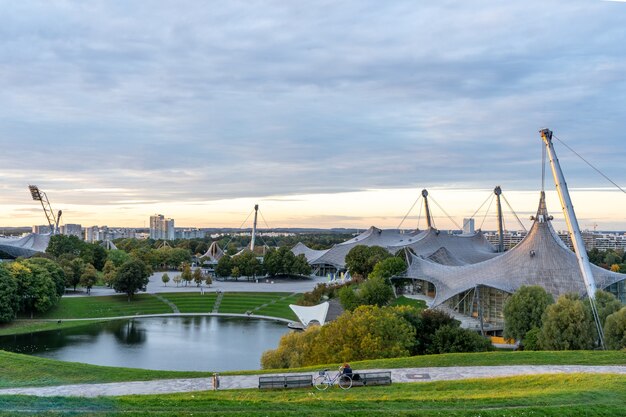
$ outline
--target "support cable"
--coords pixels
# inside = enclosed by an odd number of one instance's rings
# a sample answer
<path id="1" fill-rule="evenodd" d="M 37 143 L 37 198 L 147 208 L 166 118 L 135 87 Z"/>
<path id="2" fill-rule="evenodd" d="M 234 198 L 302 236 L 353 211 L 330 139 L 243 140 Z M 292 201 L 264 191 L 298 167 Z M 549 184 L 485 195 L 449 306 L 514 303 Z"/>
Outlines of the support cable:
<path id="1" fill-rule="evenodd" d="M 554 135 L 552 136 L 555 138 L 561 143 L 568 149 L 577 156 L 584 162 L 588 165 L 603 177 L 616 187 L 621 191 L 626 194 L 626 191 L 605 174 L 588 161 L 573 149 L 565 143 L 565 142 Z"/>
<path id="2" fill-rule="evenodd" d="M 414 202 L 403 218 L 399 225 L 398 225 L 397 229 L 400 229 L 402 225 L 413 209 L 418 202 L 421 197 L 421 193 L 416 200 Z M 421 209 L 420 212 L 421 214 Z M 418 222 L 419 224 L 419 219 Z"/>
<path id="3" fill-rule="evenodd" d="M 512 213 L 516 219 L 519 224 L 525 232 L 528 232 L 526 228 L 514 210 L 511 205 L 506 198 L 506 197 L 503 193 L 501 196 L 503 197 L 505 202 Z"/>
<path id="4" fill-rule="evenodd" d="M 271 229 L 269 225 L 265 219 L 261 210 L 259 208 L 258 213 L 260 214 L 263 221 L 268 231 Z M 278 247 L 277 241 L 275 237 L 273 237 L 273 240 L 276 247 Z M 265 241 L 264 241 L 260 235 L 259 236 L 263 241 L 265 245 L 269 247 Z"/>
<path id="5" fill-rule="evenodd" d="M 423 207 L 424 206 L 420 204 L 419 206 L 420 208 L 418 216 L 417 226 L 417 230 L 419 230 L 419 225 L 421 220 L 421 216 Z M 421 198 L 421 195 L 420 196 Z M 419 197 L 418 198 L 419 200 Z"/>
<path id="6" fill-rule="evenodd" d="M 491 200 L 488 206 L 480 226 L 479 228 L 481 231 L 483 226 L 490 209 L 490 208 L 493 203 L 494 198 L 495 200 L 495 194 L 491 194 Z"/>
<path id="7" fill-rule="evenodd" d="M 245 223 L 246 223 L 250 216 L 254 211 L 254 209 L 253 209 L 244 220 L 239 227 L 239 229 L 241 229 Z M 224 250 L 225 251 L 227 250 L 228 246 L 234 237 L 234 235 L 231 235 L 230 238 L 226 244 Z"/>
<path id="8" fill-rule="evenodd" d="M 544 147 L 542 143 L 542 176 L 541 191 L 544 192 L 545 192 L 545 180 L 546 160 L 546 150 L 545 145 Z"/>
<path id="9" fill-rule="evenodd" d="M 462 229 L 459 225 L 445 210 L 442 206 L 438 204 L 436 200 L 431 196 L 431 200 L 436 204 L 439 209 L 443 211 L 443 212 L 453 223 L 459 230 L 463 230 Z"/>

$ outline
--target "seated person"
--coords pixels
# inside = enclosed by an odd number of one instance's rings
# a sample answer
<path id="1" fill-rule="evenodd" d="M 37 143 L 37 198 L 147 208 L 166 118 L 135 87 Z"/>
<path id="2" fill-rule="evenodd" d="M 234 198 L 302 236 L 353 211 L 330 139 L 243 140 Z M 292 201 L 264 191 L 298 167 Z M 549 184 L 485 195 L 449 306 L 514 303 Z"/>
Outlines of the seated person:
<path id="1" fill-rule="evenodd" d="M 341 371 L 342 375 L 347 375 L 351 377 L 355 381 L 360 379 L 360 375 L 358 374 L 354 374 L 352 369 L 348 363 L 343 363 L 345 364 L 341 367 Z"/>

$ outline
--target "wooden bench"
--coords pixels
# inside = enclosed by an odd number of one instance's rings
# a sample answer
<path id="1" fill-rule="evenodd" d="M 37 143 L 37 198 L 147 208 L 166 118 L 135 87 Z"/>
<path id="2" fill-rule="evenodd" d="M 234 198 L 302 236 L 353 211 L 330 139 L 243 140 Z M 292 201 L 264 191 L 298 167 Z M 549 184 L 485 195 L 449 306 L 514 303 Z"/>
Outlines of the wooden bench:
<path id="1" fill-rule="evenodd" d="M 352 387 L 359 386 L 388 385 L 392 384 L 391 377 L 391 372 L 354 372 L 352 375 L 353 382 Z"/>
<path id="2" fill-rule="evenodd" d="M 258 388 L 261 389 L 265 388 L 268 389 L 299 388 L 312 386 L 312 375 L 288 375 L 284 376 L 260 376 Z"/>

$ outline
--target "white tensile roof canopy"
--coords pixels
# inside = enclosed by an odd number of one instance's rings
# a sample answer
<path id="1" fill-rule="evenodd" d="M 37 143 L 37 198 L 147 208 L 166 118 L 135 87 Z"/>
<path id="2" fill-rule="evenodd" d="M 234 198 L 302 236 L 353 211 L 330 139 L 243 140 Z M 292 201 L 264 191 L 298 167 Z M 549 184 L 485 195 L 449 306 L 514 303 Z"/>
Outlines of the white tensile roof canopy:
<path id="1" fill-rule="evenodd" d="M 289 306 L 294 312 L 302 324 L 306 327 L 313 322 L 317 322 L 321 325 L 325 324 L 327 314 L 329 307 L 329 302 L 325 302 L 314 306 L 302 306 L 291 304 Z"/>

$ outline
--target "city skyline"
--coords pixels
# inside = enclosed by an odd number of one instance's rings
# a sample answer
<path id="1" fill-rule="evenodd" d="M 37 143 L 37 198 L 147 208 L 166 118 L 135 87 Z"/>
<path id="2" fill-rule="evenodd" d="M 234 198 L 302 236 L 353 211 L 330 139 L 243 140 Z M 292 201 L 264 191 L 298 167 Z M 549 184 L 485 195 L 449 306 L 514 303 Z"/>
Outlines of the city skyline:
<path id="1" fill-rule="evenodd" d="M 587 1 L 526 2 L 512 5 L 499 2 L 416 4 L 412 2 L 320 2 L 303 7 L 282 2 L 231 2 L 215 7 L 188 2 L 161 2 L 157 8 L 135 3 L 41 3 L 27 1 L 5 5 L 0 21 L 3 43 L 0 47 L 0 106 L 4 109 L 0 121 L 0 225 L 27 226 L 44 222 L 38 206 L 28 198 L 27 184 L 36 184 L 49 195 L 53 208 L 64 211 L 63 222 L 141 227 L 152 213 L 165 213 L 183 227 L 237 227 L 257 202 L 271 227 L 396 227 L 422 188 L 427 188 L 457 222 L 473 213 L 494 186 L 500 184 L 516 210 L 526 214 L 535 212 L 540 188 L 541 141 L 537 130 L 546 126 L 622 186 L 626 183 L 624 137 L 626 129 L 625 80 L 626 5 L 619 2 Z M 626 198 L 557 142 L 556 146 L 582 227 L 626 231 Z M 549 195 L 548 209 L 559 221 L 560 204 Z M 454 224 L 441 217 L 442 228 L 452 228 Z M 555 189 L 548 173 L 546 190 Z"/>

